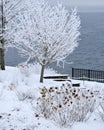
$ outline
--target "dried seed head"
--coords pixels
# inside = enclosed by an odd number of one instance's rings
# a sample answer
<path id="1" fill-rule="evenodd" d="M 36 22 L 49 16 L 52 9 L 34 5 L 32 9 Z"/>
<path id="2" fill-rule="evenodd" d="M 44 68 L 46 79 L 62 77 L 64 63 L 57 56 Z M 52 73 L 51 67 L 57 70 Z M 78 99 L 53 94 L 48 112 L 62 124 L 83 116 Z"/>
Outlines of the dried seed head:
<path id="1" fill-rule="evenodd" d="M 92 95 L 93 95 L 93 92 L 89 93 Z"/>
<path id="2" fill-rule="evenodd" d="M 76 93 L 72 93 L 73 97 L 75 94 Z"/>
<path id="3" fill-rule="evenodd" d="M 45 95 L 44 93 L 42 96 L 43 98 L 47 96 Z"/>
<path id="4" fill-rule="evenodd" d="M 63 106 L 59 104 L 59 108 L 61 108 Z"/>
<path id="5" fill-rule="evenodd" d="M 72 92 L 72 90 L 69 91 Z"/>
<path id="6" fill-rule="evenodd" d="M 39 114 L 35 113 L 35 117 L 39 117 Z"/>
<path id="7" fill-rule="evenodd" d="M 66 99 L 67 99 L 67 97 L 63 97 Z"/>
<path id="8" fill-rule="evenodd" d="M 38 123 L 38 125 L 41 125 L 41 123 Z"/>
<path id="9" fill-rule="evenodd" d="M 78 97 L 78 94 L 76 94 L 76 97 Z"/>
<path id="10" fill-rule="evenodd" d="M 56 91 L 57 94 L 62 94 L 60 92 Z"/>
<path id="11" fill-rule="evenodd" d="M 88 99 L 88 96 L 86 96 L 86 99 Z"/>
<path id="12" fill-rule="evenodd" d="M 76 92 L 75 88 L 74 90 L 74 94 Z"/>
<path id="13" fill-rule="evenodd" d="M 69 96 L 70 99 L 73 99 L 71 98 L 73 97 Z"/>
<path id="14" fill-rule="evenodd" d="M 51 91 L 54 92 L 54 90 Z"/>

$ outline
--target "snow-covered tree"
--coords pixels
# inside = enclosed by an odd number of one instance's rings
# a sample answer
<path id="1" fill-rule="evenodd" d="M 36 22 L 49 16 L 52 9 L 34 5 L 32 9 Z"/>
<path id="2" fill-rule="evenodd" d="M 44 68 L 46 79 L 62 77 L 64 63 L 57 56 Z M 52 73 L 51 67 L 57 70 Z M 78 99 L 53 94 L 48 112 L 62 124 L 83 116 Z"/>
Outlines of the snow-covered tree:
<path id="1" fill-rule="evenodd" d="M 13 28 L 11 27 L 12 23 L 12 19 L 14 19 L 14 18 L 21 9 L 21 8 L 23 5 L 23 0 L 0 0 L 0 69 L 5 70 L 4 54 L 4 50 L 10 45 L 10 41 L 9 40 L 12 34 L 12 30 Z"/>
<path id="2" fill-rule="evenodd" d="M 41 71 L 40 82 L 43 82 L 44 69 L 46 65 L 56 61 L 63 61 L 69 54 L 73 52 L 74 49 L 78 46 L 78 42 L 80 33 L 79 31 L 80 25 L 80 19 L 78 15 L 77 14 L 77 10 L 75 9 L 72 10 L 71 14 L 61 5 L 63 4 L 58 4 L 55 6 L 48 5 L 50 4 L 44 0 L 35 0 L 35 2 L 30 0 L 30 3 L 28 3 L 27 11 L 26 9 L 23 14 L 23 12 L 22 12 L 17 19 L 18 23 L 17 33 L 15 33 L 13 37 L 17 42 L 14 44 L 15 46 L 19 51 L 21 55 L 27 56 L 31 58 L 35 58 L 36 61 L 40 64 L 42 68 Z"/>

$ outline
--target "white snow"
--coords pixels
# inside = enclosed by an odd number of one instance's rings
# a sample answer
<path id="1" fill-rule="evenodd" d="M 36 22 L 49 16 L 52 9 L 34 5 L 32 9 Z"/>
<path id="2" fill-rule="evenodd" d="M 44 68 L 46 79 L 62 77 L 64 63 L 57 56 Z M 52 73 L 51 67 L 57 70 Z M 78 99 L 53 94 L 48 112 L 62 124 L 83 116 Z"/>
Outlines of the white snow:
<path id="1" fill-rule="evenodd" d="M 32 67 L 28 68 L 24 68 L 24 70 L 17 67 L 6 67 L 6 70 L 4 71 L 0 71 L 0 130 L 56 130 L 71 130 L 69 129 L 76 130 L 104 130 L 104 123 L 99 117 L 97 113 L 98 112 L 93 113 L 91 118 L 86 122 L 81 123 L 76 123 L 71 127 L 73 128 L 62 128 L 55 124 L 50 120 L 47 119 L 47 120 L 42 117 L 36 117 L 35 115 L 36 111 L 33 105 L 33 101 L 35 101 L 39 95 L 39 88 L 43 86 L 51 87 L 52 86 L 58 86 L 62 84 L 62 82 L 56 82 L 51 80 L 47 80 L 45 79 L 43 84 L 41 83 L 39 83 L 39 70 L 37 66 Z M 101 89 L 103 90 L 104 86 L 104 84 L 95 82 L 80 81 L 78 81 L 72 80 L 73 83 L 77 82 L 78 83 L 80 82 L 81 84 L 82 89 L 84 87 L 82 86 L 89 88 L 97 88 L 98 90 Z M 45 73 L 47 75 L 55 75 L 55 72 L 48 69 Z"/>

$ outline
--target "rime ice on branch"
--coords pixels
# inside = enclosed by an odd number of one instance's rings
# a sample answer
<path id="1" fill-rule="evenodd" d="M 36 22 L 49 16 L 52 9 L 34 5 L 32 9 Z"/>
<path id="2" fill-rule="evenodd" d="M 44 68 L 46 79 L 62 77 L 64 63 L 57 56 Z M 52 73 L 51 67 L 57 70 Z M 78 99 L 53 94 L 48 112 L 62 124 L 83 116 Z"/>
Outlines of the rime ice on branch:
<path id="1" fill-rule="evenodd" d="M 44 0 L 36 0 L 34 1 L 30 0 L 30 3 L 29 1 L 27 7 L 23 12 L 19 14 L 19 17 L 17 17 L 17 21 L 14 21 L 15 23 L 18 22 L 17 32 L 15 33 L 14 33 L 13 37 L 16 41 L 14 45 L 19 51 L 21 55 L 30 57 L 31 58 L 35 58 L 35 59 L 42 67 L 41 71 L 40 82 L 43 82 L 44 69 L 46 65 L 56 61 L 63 61 L 69 54 L 73 52 L 74 49 L 78 46 L 78 42 L 80 33 L 79 31 L 80 27 L 80 19 L 78 15 L 77 14 L 77 10 L 75 9 L 72 10 L 71 14 L 61 5 L 63 4 L 58 4 L 55 6 L 48 5 L 50 4 Z"/>

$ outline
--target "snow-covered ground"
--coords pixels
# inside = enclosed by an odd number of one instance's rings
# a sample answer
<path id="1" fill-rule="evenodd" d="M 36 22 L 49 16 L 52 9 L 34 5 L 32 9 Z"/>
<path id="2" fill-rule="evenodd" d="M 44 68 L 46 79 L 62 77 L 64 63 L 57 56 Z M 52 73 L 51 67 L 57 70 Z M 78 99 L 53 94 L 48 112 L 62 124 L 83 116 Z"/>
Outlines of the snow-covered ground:
<path id="1" fill-rule="evenodd" d="M 39 88 L 43 87 L 44 86 L 48 87 L 55 86 L 59 86 L 63 83 L 50 80 L 46 80 L 45 78 L 43 85 L 42 83 L 39 83 L 39 76 L 40 70 L 39 72 L 39 67 L 35 65 L 33 69 L 33 66 L 29 68 L 25 66 L 25 68 L 11 67 L 6 67 L 6 70 L 4 71 L 0 71 L 0 130 L 56 130 L 70 130 L 68 129 L 77 130 L 104 130 L 104 123 L 100 118 L 98 115 L 97 111 L 94 112 L 91 117 L 87 122 L 79 123 L 75 123 L 72 128 L 62 128 L 55 124 L 50 120 L 46 119 L 42 117 L 38 117 L 36 114 L 36 112 L 35 108 L 33 104 L 33 101 L 35 101 L 39 95 Z M 73 83 L 78 83 L 80 82 L 82 88 L 95 88 L 101 90 L 103 90 L 104 86 L 104 84 L 93 82 L 82 81 L 78 81 L 72 80 Z M 47 69 L 45 73 L 47 75 L 55 75 L 55 72 L 52 70 Z"/>

